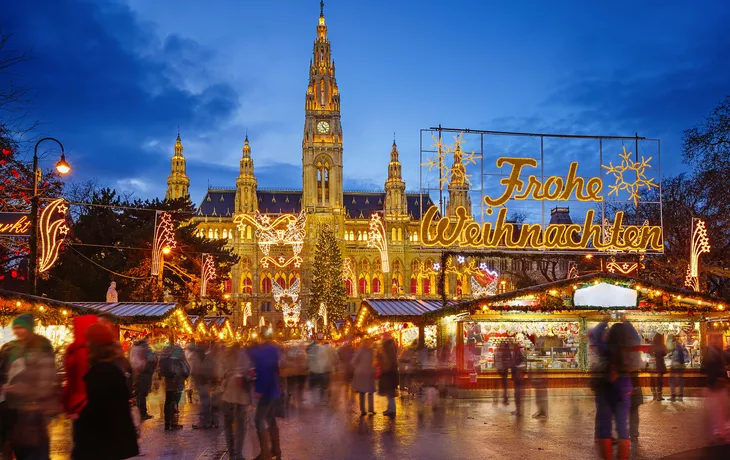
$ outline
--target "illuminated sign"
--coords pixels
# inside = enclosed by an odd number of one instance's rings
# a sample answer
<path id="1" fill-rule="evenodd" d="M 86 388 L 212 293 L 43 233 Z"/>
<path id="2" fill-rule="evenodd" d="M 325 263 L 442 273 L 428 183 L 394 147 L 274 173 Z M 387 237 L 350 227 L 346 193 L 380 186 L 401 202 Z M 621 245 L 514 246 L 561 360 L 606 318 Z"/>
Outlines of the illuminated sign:
<path id="1" fill-rule="evenodd" d="M 508 208 L 504 205 L 510 200 L 566 201 L 573 200 L 599 203 L 604 201 L 602 179 L 598 177 L 584 178 L 578 175 L 578 162 L 571 162 L 566 176 L 549 176 L 542 180 L 534 175 L 527 175 L 528 168 L 537 168 L 537 159 L 502 157 L 495 162 L 498 168 L 507 167 L 512 169 L 499 181 L 504 191 L 497 197 L 485 195 L 482 200 L 488 207 L 485 214 L 493 216 L 494 208 L 498 208 L 495 222 L 477 223 L 464 207 L 457 207 L 452 217 L 441 217 L 438 206 L 432 206 L 425 213 L 421 221 L 420 236 L 423 245 L 430 247 L 462 247 L 484 249 L 497 249 L 626 251 L 630 252 L 663 251 L 662 226 L 651 226 L 646 222 L 642 225 L 624 225 L 624 211 L 615 212 L 613 222 L 607 221 L 605 230 L 604 225 L 596 224 L 596 211 L 592 209 L 587 210 L 582 224 L 518 224 L 507 221 Z M 643 188 L 658 187 L 651 179 L 644 179 L 649 159 L 642 158 L 641 162 L 626 166 L 625 172 L 630 169 L 634 172 L 635 180 L 629 184 L 623 181 L 630 179 L 617 174 L 617 167 L 612 165 L 605 167 L 616 178 L 616 184 L 611 186 L 609 194 L 621 190 L 629 190 L 632 202 L 637 198 L 633 195 Z"/>
<path id="2" fill-rule="evenodd" d="M 13 212 L 4 212 L 0 214 L 0 236 L 30 236 L 31 222 L 28 214 Z"/>

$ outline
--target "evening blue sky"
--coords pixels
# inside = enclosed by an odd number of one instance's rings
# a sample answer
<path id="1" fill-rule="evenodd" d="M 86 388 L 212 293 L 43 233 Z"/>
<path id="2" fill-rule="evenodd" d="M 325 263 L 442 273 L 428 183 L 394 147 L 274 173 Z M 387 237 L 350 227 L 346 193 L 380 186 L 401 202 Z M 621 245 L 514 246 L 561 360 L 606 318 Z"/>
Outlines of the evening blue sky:
<path id="1" fill-rule="evenodd" d="M 408 190 L 419 189 L 419 129 L 439 125 L 477 129 L 594 134 L 640 135 L 661 138 L 664 174 L 681 173 L 681 131 L 697 124 L 730 92 L 730 33 L 730 3 L 721 1 L 509 2 L 483 1 L 358 1 L 328 0 L 324 8 L 341 95 L 346 189 L 382 190 L 394 131 L 397 139 Z M 200 201 L 208 185 L 234 187 L 244 136 L 248 132 L 260 187 L 301 188 L 301 147 L 308 68 L 319 10 L 317 0 L 266 1 L 70 0 L 5 1 L 0 23 L 13 34 L 11 47 L 31 52 L 32 60 L 13 70 L 12 79 L 35 90 L 27 118 L 41 121 L 40 133 L 62 139 L 74 168 L 72 180 L 98 179 L 102 184 L 133 191 L 140 197 L 163 196 L 178 125 L 185 148 L 193 201 Z"/>

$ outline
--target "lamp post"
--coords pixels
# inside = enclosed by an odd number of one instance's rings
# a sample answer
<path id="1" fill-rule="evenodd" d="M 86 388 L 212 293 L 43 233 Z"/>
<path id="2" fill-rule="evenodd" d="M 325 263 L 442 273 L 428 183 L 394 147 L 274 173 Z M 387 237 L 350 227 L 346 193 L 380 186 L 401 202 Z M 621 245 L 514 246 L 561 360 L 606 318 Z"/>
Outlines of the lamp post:
<path id="1" fill-rule="evenodd" d="M 39 159 L 37 153 L 39 145 L 45 141 L 54 141 L 61 147 L 61 156 L 60 160 L 56 165 L 57 171 L 61 174 L 67 174 L 71 169 L 65 158 L 65 153 L 64 148 L 61 142 L 54 138 L 47 137 L 41 139 L 35 144 L 33 160 L 33 194 L 31 200 L 31 213 L 30 217 L 31 223 L 29 264 L 30 294 L 37 295 L 37 274 L 38 276 L 37 261 L 38 257 L 37 250 L 38 228 L 38 204 L 39 200 L 38 191 L 38 181 L 42 178 L 42 174 L 38 167 L 38 163 Z"/>

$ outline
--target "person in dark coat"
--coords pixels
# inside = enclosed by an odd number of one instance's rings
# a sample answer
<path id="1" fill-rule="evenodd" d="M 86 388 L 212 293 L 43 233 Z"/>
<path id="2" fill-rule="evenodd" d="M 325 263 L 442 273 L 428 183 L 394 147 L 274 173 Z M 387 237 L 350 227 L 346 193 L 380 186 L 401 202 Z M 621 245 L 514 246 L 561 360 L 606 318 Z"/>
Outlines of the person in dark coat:
<path id="1" fill-rule="evenodd" d="M 109 329 L 97 323 L 90 326 L 86 333 L 90 359 L 90 368 L 84 379 L 86 385 L 87 403 L 81 412 L 76 426 L 78 430 L 71 456 L 73 460 L 121 460 L 139 455 L 136 430 L 131 416 L 130 407 L 131 394 L 124 374 L 118 365 L 119 351 L 113 335 Z"/>
<path id="2" fill-rule="evenodd" d="M 365 339 L 355 353 L 351 361 L 351 365 L 353 368 L 353 388 L 359 395 L 359 400 L 361 416 L 366 416 L 368 413 L 375 414 L 374 407 L 373 395 L 375 391 L 375 370 L 373 364 L 373 352 L 372 345 L 369 339 Z M 365 397 L 366 393 L 368 402 L 367 410 L 366 412 Z"/>
<path id="3" fill-rule="evenodd" d="M 664 376 L 667 371 L 665 360 L 665 357 L 667 353 L 663 335 L 657 333 L 654 337 L 652 344 L 652 352 L 655 358 L 655 365 L 654 374 L 651 380 L 652 386 L 652 390 L 654 394 L 654 400 L 659 401 L 663 401 L 663 390 Z"/>
<path id="4" fill-rule="evenodd" d="M 396 413 L 395 401 L 396 391 L 399 382 L 398 365 L 398 357 L 397 348 L 394 340 L 389 333 L 384 334 L 380 353 L 378 358 L 381 374 L 379 380 L 379 394 L 386 397 L 388 402 L 387 409 L 383 414 L 389 417 L 395 417 Z"/>

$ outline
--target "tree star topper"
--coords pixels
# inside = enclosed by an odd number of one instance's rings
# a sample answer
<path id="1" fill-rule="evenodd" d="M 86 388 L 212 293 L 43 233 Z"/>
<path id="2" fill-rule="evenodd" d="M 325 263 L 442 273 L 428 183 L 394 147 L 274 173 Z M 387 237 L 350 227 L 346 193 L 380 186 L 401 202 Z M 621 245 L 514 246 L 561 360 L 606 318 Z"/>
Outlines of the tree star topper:
<path id="1" fill-rule="evenodd" d="M 653 178 L 646 178 L 647 169 L 651 169 L 650 162 L 653 157 L 645 158 L 643 155 L 640 162 L 635 161 L 632 157 L 632 152 L 627 152 L 625 147 L 623 147 L 623 153 L 619 155 L 622 160 L 620 164 L 614 166 L 611 161 L 608 166 L 602 165 L 609 173 L 614 175 L 615 181 L 615 185 L 609 185 L 609 196 L 613 194 L 618 196 L 620 191 L 627 191 L 629 194 L 629 201 L 633 201 L 637 206 L 640 198 L 640 192 L 643 187 L 649 190 L 653 187 L 658 187 Z"/>

